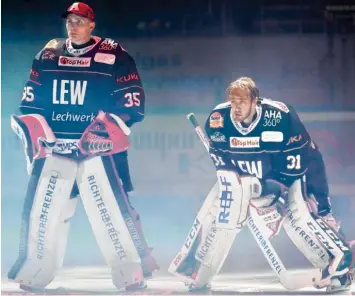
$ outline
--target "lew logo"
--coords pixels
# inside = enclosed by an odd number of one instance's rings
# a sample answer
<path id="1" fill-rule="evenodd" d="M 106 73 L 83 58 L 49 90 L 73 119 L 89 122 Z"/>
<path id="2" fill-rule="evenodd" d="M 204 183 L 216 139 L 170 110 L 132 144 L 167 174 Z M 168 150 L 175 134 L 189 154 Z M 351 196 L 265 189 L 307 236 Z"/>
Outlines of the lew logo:
<path id="1" fill-rule="evenodd" d="M 237 163 L 241 171 L 250 175 L 253 175 L 260 179 L 262 179 L 263 175 L 262 168 L 262 162 L 260 161 L 237 161 Z"/>
<path id="2" fill-rule="evenodd" d="M 53 82 L 53 104 L 68 105 L 66 104 L 77 105 L 83 105 L 87 86 L 87 81 L 64 80 L 60 80 L 60 85 L 58 85 L 58 81 L 55 79 Z M 57 96 L 59 92 L 59 97 Z"/>
<path id="3" fill-rule="evenodd" d="M 60 66 L 77 67 L 90 67 L 91 60 L 92 59 L 88 57 L 86 58 L 68 57 L 60 56 L 58 61 L 58 65 Z"/>
<path id="4" fill-rule="evenodd" d="M 260 137 L 244 137 L 246 138 L 238 137 L 230 137 L 230 147 L 233 148 L 256 148 L 260 147 Z"/>

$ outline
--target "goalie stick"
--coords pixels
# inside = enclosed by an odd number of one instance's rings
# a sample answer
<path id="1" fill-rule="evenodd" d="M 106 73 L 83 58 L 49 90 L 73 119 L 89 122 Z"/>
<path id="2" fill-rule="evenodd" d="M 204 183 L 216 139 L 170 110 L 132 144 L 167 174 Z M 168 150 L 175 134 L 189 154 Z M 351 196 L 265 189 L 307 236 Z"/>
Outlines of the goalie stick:
<path id="1" fill-rule="evenodd" d="M 293 273 L 286 269 L 269 240 L 261 231 L 262 228 L 256 223 L 250 215 L 246 221 L 250 231 L 269 264 L 279 278 L 280 282 L 286 289 L 290 290 L 294 290 L 303 288 L 309 286 L 313 286 L 312 278 L 320 278 L 320 272 L 315 269 L 308 271 L 305 273 Z M 205 147 L 207 151 L 209 151 L 210 143 L 204 132 L 198 122 L 194 114 L 195 113 L 188 113 L 187 118 L 193 126 L 197 134 Z M 279 264 L 278 268 L 273 264 L 277 261 Z M 201 228 L 202 224 L 201 222 L 198 227 Z M 196 232 L 200 231 L 196 228 Z M 270 256 L 271 253 L 273 257 Z"/>

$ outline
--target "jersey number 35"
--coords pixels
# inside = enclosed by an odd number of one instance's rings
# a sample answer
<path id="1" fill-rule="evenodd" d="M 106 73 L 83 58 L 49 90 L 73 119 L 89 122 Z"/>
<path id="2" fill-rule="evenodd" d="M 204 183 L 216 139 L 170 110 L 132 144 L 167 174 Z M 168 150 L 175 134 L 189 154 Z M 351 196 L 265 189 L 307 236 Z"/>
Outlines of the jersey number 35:
<path id="1" fill-rule="evenodd" d="M 132 93 L 127 93 L 123 96 L 126 98 L 127 98 L 127 103 L 125 103 L 124 107 L 140 106 L 140 99 L 139 97 L 140 93 L 138 92 L 134 92 Z"/>

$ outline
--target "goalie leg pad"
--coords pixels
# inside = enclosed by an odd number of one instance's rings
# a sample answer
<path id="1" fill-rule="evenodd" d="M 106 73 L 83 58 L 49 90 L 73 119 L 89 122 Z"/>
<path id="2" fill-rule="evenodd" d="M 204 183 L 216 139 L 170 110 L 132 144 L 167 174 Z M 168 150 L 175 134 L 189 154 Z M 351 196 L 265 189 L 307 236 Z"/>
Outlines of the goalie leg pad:
<path id="1" fill-rule="evenodd" d="M 112 156 L 102 157 L 103 164 L 107 173 L 108 179 L 115 196 L 118 205 L 126 224 L 141 260 L 144 276 L 150 277 L 153 271 L 159 268 L 151 254 L 151 248 L 149 248 L 144 235 L 140 217 L 138 213 L 131 205 L 127 194 L 125 191 L 125 187 L 129 188 L 130 180 L 129 175 L 127 157 L 125 162 L 123 159 L 119 162 Z M 118 168 L 121 163 L 122 168 Z M 123 178 L 126 182 L 126 186 L 123 180 Z M 121 176 L 124 175 L 124 178 Z"/>
<path id="2" fill-rule="evenodd" d="M 73 198 L 71 197 L 67 202 L 67 203 L 63 209 L 60 218 L 60 222 L 58 226 L 58 238 L 61 238 L 58 240 L 56 252 L 57 256 L 56 255 L 57 261 L 57 267 L 55 267 L 59 270 L 63 265 L 64 259 L 70 228 L 70 218 L 74 216 L 77 204 L 77 198 Z"/>
<path id="3" fill-rule="evenodd" d="M 330 279 L 335 276 L 340 276 L 348 272 L 352 259 L 352 253 L 348 245 L 335 230 L 328 226 L 326 222 L 319 217 L 310 212 L 305 203 L 301 203 L 299 200 L 303 201 L 306 199 L 303 193 L 305 191 L 303 187 L 304 184 L 300 178 L 294 182 L 289 191 L 289 194 L 291 198 L 290 208 L 294 207 L 294 217 L 304 225 L 306 225 L 322 246 L 329 254 L 327 263 L 312 262 L 316 267 L 321 265 L 322 271 L 321 279 L 314 278 L 315 286 L 320 287 L 325 287 L 330 283 Z M 304 253 L 307 258 L 307 253 Z M 315 261 L 318 258 L 314 258 Z"/>
<path id="4" fill-rule="evenodd" d="M 322 281 L 326 283 L 326 279 L 336 276 L 341 276 L 348 272 L 352 263 L 353 257 L 352 251 L 350 247 L 346 241 L 342 239 L 340 235 L 325 222 L 322 218 L 312 214 L 312 217 L 306 222 L 309 227 L 315 234 L 323 245 L 333 257 L 328 266 L 323 270 Z"/>
<path id="5" fill-rule="evenodd" d="M 286 233 L 295 245 L 312 264 L 316 268 L 323 269 L 328 265 L 330 258 L 326 249 L 319 241 L 317 237 L 309 228 L 307 224 L 307 220 L 311 219 L 311 215 L 305 201 L 302 189 L 301 180 L 296 180 L 289 190 L 288 201 L 288 206 L 286 212 L 286 218 L 284 221 L 283 226 Z"/>
<path id="6" fill-rule="evenodd" d="M 62 230 L 61 225 L 67 221 L 66 228 L 69 225 L 67 220 L 73 213 L 74 209 L 66 213 L 68 205 L 71 191 L 74 183 L 77 166 L 76 162 L 53 155 L 43 159 L 35 161 L 34 169 L 32 173 L 27 191 L 22 218 L 21 237 L 19 255 L 17 260 L 11 269 L 8 274 L 9 279 L 13 280 L 21 284 L 37 288 L 45 288 L 54 278 L 58 269 L 62 265 L 65 249 L 65 245 L 62 240 L 66 241 L 67 237 L 60 237 L 60 235 L 68 235 L 68 229 Z"/>
<path id="7" fill-rule="evenodd" d="M 219 186 L 218 181 L 213 187 L 207 196 L 205 200 L 197 214 L 197 215 L 181 249 L 170 264 L 168 271 L 173 274 L 180 276 L 188 276 L 185 278 L 189 280 L 189 276 L 191 276 L 194 270 L 194 266 L 189 267 L 189 259 L 186 257 L 192 256 L 193 259 L 196 250 L 196 246 L 199 242 L 202 227 L 207 227 L 211 222 L 215 220 L 215 216 L 218 202 L 218 194 Z M 199 241 L 196 243 L 194 242 Z"/>
<path id="8" fill-rule="evenodd" d="M 98 244 L 105 259 L 111 270 L 113 283 L 119 289 L 138 284 L 144 280 L 141 265 L 141 261 L 135 245 L 117 200 L 122 197 L 122 191 L 117 191 L 112 187 L 107 170 L 107 160 L 102 157 L 95 157 L 90 159 L 82 161 L 79 165 L 77 177 L 77 182 L 81 198 L 96 238 Z"/>
<path id="9" fill-rule="evenodd" d="M 181 277 L 190 284 L 190 288 L 197 289 L 202 288 L 210 283 L 213 278 L 220 270 L 227 256 L 236 235 L 241 230 L 237 228 L 231 229 L 216 228 L 216 218 L 218 211 L 220 200 L 218 199 L 219 185 L 217 182 L 208 195 L 197 216 L 181 250 L 177 255 L 170 265 L 169 272 Z"/>
<path id="10" fill-rule="evenodd" d="M 189 283 L 191 288 L 201 288 L 209 284 L 213 278 L 221 269 L 233 243 L 236 236 L 245 225 L 250 198 L 261 193 L 260 186 L 255 192 L 256 186 L 250 186 L 258 181 L 253 177 L 240 178 L 234 172 L 226 171 L 217 171 L 218 181 L 208 195 L 198 214 L 193 226 L 182 248 L 169 267 L 169 272 L 173 273 L 184 278 Z"/>

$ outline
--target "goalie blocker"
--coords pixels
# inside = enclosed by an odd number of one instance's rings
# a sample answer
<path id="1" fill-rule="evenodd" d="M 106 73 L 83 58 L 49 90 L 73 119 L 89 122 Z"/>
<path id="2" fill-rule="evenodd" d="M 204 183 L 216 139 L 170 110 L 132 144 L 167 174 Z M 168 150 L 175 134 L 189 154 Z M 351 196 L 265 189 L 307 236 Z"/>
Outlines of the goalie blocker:
<path id="1" fill-rule="evenodd" d="M 127 126 L 121 129 L 118 124 L 114 131 L 108 131 L 108 135 L 114 133 L 115 137 L 114 143 L 107 145 L 95 145 L 98 139 L 94 137 L 83 137 L 85 144 L 78 147 L 86 146 L 85 150 L 90 157 L 78 160 L 52 152 L 53 145 L 55 138 L 44 118 L 39 115 L 26 115 L 22 116 L 12 116 L 11 125 L 13 129 L 23 142 L 30 171 L 30 180 L 27 191 L 22 217 L 21 238 L 18 258 L 8 274 L 8 278 L 26 286 L 43 289 L 51 282 L 63 264 L 63 260 L 69 231 L 70 219 L 75 213 L 77 198 L 70 198 L 73 187 L 76 183 L 84 206 L 97 241 L 106 262 L 111 269 L 113 283 L 119 289 L 130 289 L 144 285 L 143 265 L 144 273 L 151 273 L 156 267 L 154 259 L 150 255 L 150 251 L 143 235 L 138 215 L 130 205 L 115 164 L 113 157 L 107 147 L 116 153 L 128 149 L 127 130 Z M 100 127 L 107 127 L 107 117 L 100 113 Z M 98 152 L 98 147 L 104 147 L 103 156 L 93 154 Z M 91 133 L 94 125 L 90 125 L 86 134 Z"/>

